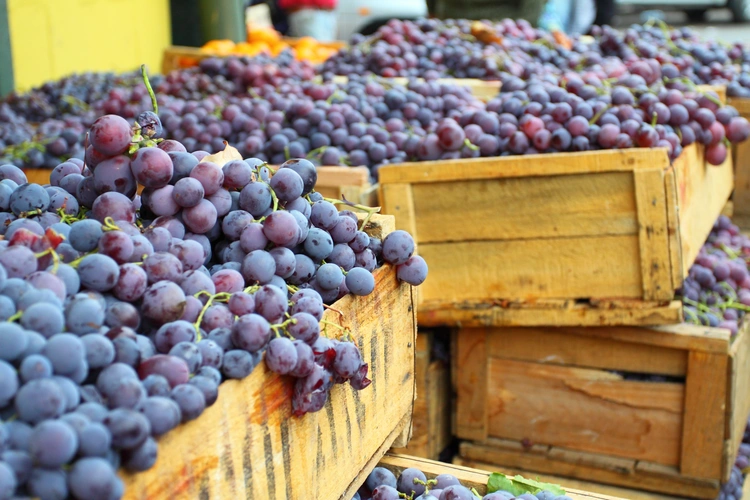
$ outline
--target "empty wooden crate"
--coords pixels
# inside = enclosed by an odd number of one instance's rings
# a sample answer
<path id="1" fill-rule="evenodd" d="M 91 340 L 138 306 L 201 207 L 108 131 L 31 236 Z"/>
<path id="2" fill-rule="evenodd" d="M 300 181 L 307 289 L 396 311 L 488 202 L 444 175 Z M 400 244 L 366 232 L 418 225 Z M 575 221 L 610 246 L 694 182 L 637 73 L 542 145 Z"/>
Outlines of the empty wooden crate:
<path id="1" fill-rule="evenodd" d="M 126 500 L 188 499 L 223 499 L 240 498 L 264 500 L 318 498 L 350 500 L 369 472 L 392 445 L 406 445 L 414 401 L 414 347 L 416 339 L 416 324 L 412 287 L 397 281 L 393 267 L 386 266 L 375 271 L 376 289 L 371 295 L 364 297 L 347 296 L 335 303 L 335 310 L 326 310 L 324 320 L 350 328 L 370 369 L 371 387 L 356 392 L 348 385 L 335 385 L 323 410 L 297 418 L 291 415 L 292 378 L 274 374 L 261 362 L 247 379 L 224 382 L 220 387 L 218 400 L 197 419 L 183 425 L 159 439 L 159 455 L 154 467 L 147 472 L 135 474 L 122 473 Z M 392 230 L 392 218 L 379 216 L 374 219 L 373 233 L 381 236 Z"/>
<path id="2" fill-rule="evenodd" d="M 733 189 L 732 160 L 718 167 L 706 164 L 700 147 L 692 145 L 671 166 L 664 149 L 635 149 L 427 162 L 382 166 L 379 171 L 380 199 L 384 213 L 395 214 L 397 228 L 410 231 L 430 268 L 430 277 L 420 289 L 419 325 L 548 325 L 665 324 L 681 322 L 681 305 L 672 300 Z"/>
<path id="3" fill-rule="evenodd" d="M 630 327 L 608 328 L 464 328 L 455 333 L 454 366 L 457 400 L 454 432 L 463 440 L 459 454 L 463 459 L 527 470 L 697 498 L 715 498 L 721 482 L 727 479 L 738 450 L 750 410 L 750 329 L 746 324 L 733 340 L 727 330 L 683 324 L 650 328 Z"/>

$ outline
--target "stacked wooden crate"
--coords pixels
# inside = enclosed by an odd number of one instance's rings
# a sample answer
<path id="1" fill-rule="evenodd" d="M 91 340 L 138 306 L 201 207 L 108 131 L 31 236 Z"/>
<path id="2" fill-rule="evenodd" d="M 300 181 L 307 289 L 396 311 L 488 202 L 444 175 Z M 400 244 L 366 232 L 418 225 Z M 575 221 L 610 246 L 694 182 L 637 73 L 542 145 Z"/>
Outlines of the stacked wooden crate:
<path id="1" fill-rule="evenodd" d="M 455 403 L 454 432 L 461 440 L 460 461 L 552 474 L 701 498 L 713 498 L 728 475 L 750 410 L 746 367 L 750 340 L 744 328 L 733 340 L 727 330 L 682 324 L 682 307 L 675 295 L 733 189 L 732 161 L 715 168 L 704 161 L 701 146 L 690 146 L 670 165 L 665 151 L 633 149 L 383 166 L 379 172 L 381 204 L 385 213 L 396 215 L 397 228 L 410 230 L 430 268 L 430 277 L 419 290 L 419 326 L 455 326 L 453 349 Z M 667 377 L 664 382 L 630 380 L 620 372 Z"/>
<path id="2" fill-rule="evenodd" d="M 750 140 L 734 145 L 732 149 L 733 160 L 735 169 L 735 189 L 733 197 L 733 207 L 734 217 L 737 224 L 744 228 L 750 227 Z M 728 103 L 736 108 L 740 115 L 750 120 L 750 99 L 746 98 L 729 98 Z"/>

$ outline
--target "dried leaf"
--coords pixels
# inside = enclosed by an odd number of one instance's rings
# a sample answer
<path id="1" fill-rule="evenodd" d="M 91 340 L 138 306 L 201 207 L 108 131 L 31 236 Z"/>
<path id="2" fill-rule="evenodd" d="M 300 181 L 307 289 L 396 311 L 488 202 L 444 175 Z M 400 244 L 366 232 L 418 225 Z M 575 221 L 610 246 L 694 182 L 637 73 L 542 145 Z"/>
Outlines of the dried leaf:
<path id="1" fill-rule="evenodd" d="M 552 34 L 556 42 L 557 43 L 562 46 L 566 49 L 569 50 L 572 48 L 573 44 L 570 38 L 563 32 L 557 30 L 552 32 Z"/>
<path id="2" fill-rule="evenodd" d="M 210 162 L 222 167 L 227 163 L 234 160 L 243 160 L 242 156 L 237 149 L 229 145 L 228 142 L 224 141 L 225 146 L 224 150 L 219 152 L 212 155 L 207 156 L 203 158 L 202 162 Z"/>
<path id="3" fill-rule="evenodd" d="M 471 33 L 476 39 L 485 44 L 496 43 L 502 43 L 503 39 L 490 25 L 478 21 L 474 21 L 471 26 Z"/>

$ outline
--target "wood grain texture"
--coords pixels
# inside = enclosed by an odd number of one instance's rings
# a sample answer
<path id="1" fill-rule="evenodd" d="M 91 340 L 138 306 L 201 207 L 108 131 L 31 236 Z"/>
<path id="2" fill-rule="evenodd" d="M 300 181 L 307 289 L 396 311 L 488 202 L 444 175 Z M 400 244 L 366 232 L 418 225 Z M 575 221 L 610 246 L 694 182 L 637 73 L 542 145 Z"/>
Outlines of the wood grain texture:
<path id="1" fill-rule="evenodd" d="M 483 495 L 487 493 L 487 484 L 490 474 L 489 470 L 479 470 L 459 465 L 433 461 L 416 457 L 389 453 L 384 456 L 379 465 L 388 469 L 397 475 L 406 468 L 413 467 L 423 471 L 427 478 L 431 479 L 441 474 L 451 474 L 460 480 L 462 484 L 470 488 L 474 488 L 478 493 Z M 617 500 L 620 498 L 607 495 L 602 495 L 586 491 L 581 488 L 565 488 L 566 494 L 574 500 Z"/>
<path id="2" fill-rule="evenodd" d="M 704 156 L 704 147 L 694 144 L 685 148 L 680 156 L 673 162 L 680 213 L 680 235 L 683 264 L 683 276 L 686 276 L 700 249 L 704 243 L 713 225 L 732 193 L 734 186 L 734 176 L 730 154 L 721 166 L 714 166 L 707 163 Z"/>
<path id="3" fill-rule="evenodd" d="M 488 326 L 612 326 L 663 325 L 682 322 L 682 303 L 678 301 L 662 302 L 633 300 L 629 302 L 621 300 L 615 304 L 605 303 L 600 304 L 580 303 L 574 300 L 559 300 L 519 302 L 502 301 L 498 303 L 491 301 L 472 301 L 452 302 L 437 299 L 421 302 L 418 311 L 419 324 L 428 327 L 444 325 L 473 327 Z"/>
<path id="4" fill-rule="evenodd" d="M 416 244 L 419 245 L 419 238 L 416 225 L 416 218 L 413 194 L 413 186 L 406 183 L 384 185 L 380 183 L 380 202 L 383 207 L 383 212 L 396 217 L 396 229 L 404 230 L 410 233 L 414 239 Z M 387 203 L 388 208 L 385 207 Z"/>
<path id="5" fill-rule="evenodd" d="M 159 439 L 159 456 L 153 469 L 143 474 L 120 474 L 126 485 L 126 500 L 174 498 L 222 499 L 227 498 L 270 499 L 315 498 L 350 499 L 370 470 L 410 423 L 414 399 L 414 347 L 416 339 L 416 320 L 412 287 L 397 282 L 393 267 L 387 266 L 376 271 L 376 291 L 368 297 L 348 296 L 336 303 L 336 309 L 343 313 L 343 317 L 328 309 L 325 320 L 350 327 L 370 368 L 373 384 L 364 391 L 355 392 L 348 386 L 336 385 L 323 411 L 298 418 L 291 417 L 292 378 L 272 374 L 262 362 L 247 379 L 222 383 L 217 402 L 199 418 Z M 378 217 L 375 222 L 391 223 L 391 218 Z M 377 227 L 380 235 L 393 229 Z"/>
<path id="6" fill-rule="evenodd" d="M 483 329 L 466 329 L 461 332 L 456 345 L 456 349 L 452 351 L 456 366 L 460 368 L 460 373 L 456 372 L 456 392 L 457 396 L 455 428 L 456 435 L 465 439 L 485 439 L 488 435 L 487 394 L 488 388 L 488 358 L 486 348 L 487 332 Z"/>
<path id="7" fill-rule="evenodd" d="M 511 327 L 493 330 L 494 334 L 487 337 L 487 355 L 494 358 L 587 368 L 595 368 L 636 373 L 650 373 L 674 376 L 685 376 L 687 369 L 687 351 L 635 342 L 629 342 L 580 334 L 565 329 L 547 328 Z"/>
<path id="8" fill-rule="evenodd" d="M 649 491 L 668 493 L 684 498 L 713 499 L 719 494 L 720 482 L 681 476 L 676 468 L 665 466 L 648 466 L 646 462 L 631 461 L 627 467 L 623 467 L 620 459 L 603 456 L 591 456 L 585 459 L 580 453 L 568 454 L 553 449 L 546 455 L 533 454 L 503 446 L 496 440 L 489 440 L 485 443 L 461 442 L 459 454 L 463 464 L 504 469 L 528 471 L 528 476 L 536 473 L 549 474 Z M 553 454 L 556 458 L 551 458 L 548 454 Z"/>
<path id="9" fill-rule="evenodd" d="M 676 290 L 681 287 L 685 273 L 683 269 L 682 248 L 680 240 L 680 215 L 677 194 L 677 186 L 675 176 L 674 168 L 671 167 L 665 171 L 664 182 L 668 230 L 668 240 L 670 252 L 671 275 L 672 281 L 672 288 Z"/>
<path id="10" fill-rule="evenodd" d="M 612 235 L 634 235 L 638 233 L 638 216 L 634 189 L 633 174 L 626 172 L 608 172 L 595 175 L 557 175 L 534 178 L 532 183 L 525 177 L 494 179 L 478 182 L 471 180 L 459 180 L 441 183 L 417 183 L 412 186 L 416 228 L 420 243 L 433 243 L 459 241 L 507 240 Z M 651 176 L 640 185 L 645 189 L 660 190 L 663 199 L 663 180 Z M 654 217 L 655 213 L 648 213 L 647 223 L 662 222 L 665 217 Z M 645 170 L 661 177 L 661 170 Z"/>
<path id="11" fill-rule="evenodd" d="M 710 478 L 720 478 L 724 476 L 723 461 L 726 407 L 726 392 L 729 384 L 727 378 L 728 356 L 720 354 L 712 354 L 697 352 L 690 352 L 688 358 L 688 371 L 685 386 L 685 411 L 683 423 L 682 454 L 680 461 L 680 472 L 691 477 Z"/>
<path id="12" fill-rule="evenodd" d="M 637 171 L 633 173 L 635 188 L 635 197 L 637 205 L 639 242 L 640 246 L 641 275 L 643 291 L 642 297 L 646 300 L 669 300 L 675 295 L 672 286 L 672 274 L 668 233 L 668 222 L 666 214 L 666 195 L 664 185 L 664 170 L 658 169 Z"/>
<path id="13" fill-rule="evenodd" d="M 424 301 L 440 299 L 453 302 L 499 298 L 514 300 L 534 300 L 539 298 L 592 297 L 641 297 L 642 291 L 638 237 L 634 235 L 581 237 L 503 241 L 477 241 L 419 244 L 419 252 L 430 268 L 430 276 L 420 288 L 420 299 Z"/>
<path id="14" fill-rule="evenodd" d="M 745 218 L 750 217 L 750 141 L 744 141 L 744 142 L 732 145 L 732 155 L 735 171 L 735 188 L 733 196 L 734 208 L 734 213 Z M 750 99 L 744 98 L 731 98 L 729 101 L 730 105 L 734 106 L 743 117 L 750 118 Z"/>
<path id="15" fill-rule="evenodd" d="M 407 447 L 401 448 L 393 448 L 390 452 L 405 454 L 435 460 L 448 445 L 452 439 L 451 424 L 452 407 L 451 402 L 451 386 L 449 370 L 447 365 L 444 361 L 431 359 L 433 333 L 423 330 L 418 333 L 416 351 L 416 363 L 415 376 L 417 397 L 412 418 L 412 435 Z"/>
<path id="16" fill-rule="evenodd" d="M 625 381 L 618 375 L 605 371 L 509 360 L 492 357 L 488 365 L 488 386 L 494 389 L 487 393 L 488 435 L 494 437 L 520 439 L 584 451 L 635 459 L 648 460 L 671 465 L 679 465 L 684 385 L 668 383 Z"/>

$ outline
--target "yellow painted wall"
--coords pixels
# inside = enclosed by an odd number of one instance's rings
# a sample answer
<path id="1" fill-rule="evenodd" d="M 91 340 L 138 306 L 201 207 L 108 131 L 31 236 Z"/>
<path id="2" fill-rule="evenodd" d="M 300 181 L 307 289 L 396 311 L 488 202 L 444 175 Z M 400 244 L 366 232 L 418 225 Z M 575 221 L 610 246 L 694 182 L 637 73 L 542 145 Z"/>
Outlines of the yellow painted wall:
<path id="1" fill-rule="evenodd" d="M 169 0 L 7 0 L 15 85 L 18 90 L 24 90 L 70 74 L 91 71 L 111 71 L 120 72 L 136 69 L 143 63 L 147 64 L 150 72 L 155 73 L 160 70 L 164 50 L 171 42 Z"/>

